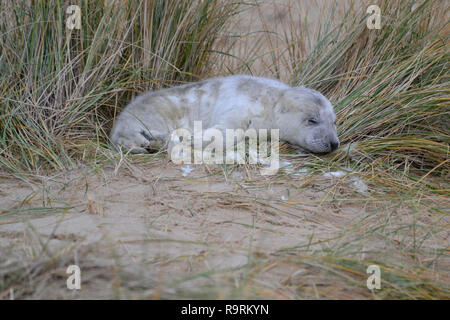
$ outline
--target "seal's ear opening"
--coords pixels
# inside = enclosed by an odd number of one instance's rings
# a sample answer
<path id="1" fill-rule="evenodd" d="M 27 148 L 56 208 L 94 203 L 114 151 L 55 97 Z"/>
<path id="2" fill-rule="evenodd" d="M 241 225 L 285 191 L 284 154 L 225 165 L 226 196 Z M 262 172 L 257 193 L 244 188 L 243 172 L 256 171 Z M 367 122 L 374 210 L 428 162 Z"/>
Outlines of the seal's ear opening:
<path id="1" fill-rule="evenodd" d="M 288 113 L 288 112 L 296 110 L 295 105 L 295 104 L 299 104 L 298 103 L 298 91 L 294 88 L 286 90 L 281 96 L 276 106 L 276 111 L 282 114 Z"/>
<path id="2" fill-rule="evenodd" d="M 279 107 L 279 112 L 283 114 L 287 113 L 288 111 L 289 113 L 289 108 L 284 104 L 280 104 Z"/>

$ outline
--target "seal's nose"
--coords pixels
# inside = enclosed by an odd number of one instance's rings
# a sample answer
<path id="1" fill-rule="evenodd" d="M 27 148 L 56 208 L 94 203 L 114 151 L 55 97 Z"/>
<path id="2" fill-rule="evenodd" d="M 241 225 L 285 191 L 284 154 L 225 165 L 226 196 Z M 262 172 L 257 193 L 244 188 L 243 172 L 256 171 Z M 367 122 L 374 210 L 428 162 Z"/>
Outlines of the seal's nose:
<path id="1" fill-rule="evenodd" d="M 339 145 L 339 142 L 335 141 L 331 141 L 330 144 L 331 151 L 333 151 L 337 149 Z"/>

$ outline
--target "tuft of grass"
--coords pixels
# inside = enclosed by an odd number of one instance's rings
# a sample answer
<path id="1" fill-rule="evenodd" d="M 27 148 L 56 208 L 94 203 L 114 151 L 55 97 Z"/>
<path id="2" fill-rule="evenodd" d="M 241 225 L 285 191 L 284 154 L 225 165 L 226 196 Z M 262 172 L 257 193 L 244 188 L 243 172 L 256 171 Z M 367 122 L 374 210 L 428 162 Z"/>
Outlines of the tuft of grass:
<path id="1" fill-rule="evenodd" d="M 81 29 L 68 29 L 65 22 L 70 16 L 66 14 L 67 4 L 65 0 L 31 1 L 1 1 L 0 25 L 0 165 L 10 171 L 41 171 L 49 168 L 58 169 L 72 167 L 89 154 L 97 155 L 99 146 L 108 146 L 107 132 L 113 118 L 118 112 L 117 107 L 125 105 L 135 93 L 149 88 L 160 87 L 200 78 L 208 67 L 210 51 L 226 22 L 235 12 L 237 4 L 233 1 L 224 2 L 217 0 L 195 1 L 133 0 L 121 1 L 119 6 L 116 1 L 92 1 L 82 0 L 77 2 L 81 10 Z M 92 141 L 95 145 L 92 151 Z"/>
<path id="2" fill-rule="evenodd" d="M 330 158 L 336 165 L 351 164 L 363 171 L 376 172 L 391 183 L 396 182 L 391 175 L 405 176 L 413 180 L 408 186 L 420 185 L 428 175 L 433 175 L 448 179 L 450 172 L 450 121 L 450 90 L 448 37 L 449 23 L 447 19 L 449 8 L 439 1 L 378 1 L 382 14 L 382 24 L 379 30 L 367 29 L 365 7 L 352 6 L 337 25 L 324 24 L 314 50 L 296 66 L 292 78 L 292 84 L 303 84 L 321 91 L 335 102 L 338 119 L 338 130 L 342 145 L 339 152 Z M 448 194 L 448 187 L 432 186 L 431 190 Z M 396 179 L 398 189 L 404 189 L 404 181 Z M 328 19 L 332 19 L 335 10 L 330 10 Z"/>

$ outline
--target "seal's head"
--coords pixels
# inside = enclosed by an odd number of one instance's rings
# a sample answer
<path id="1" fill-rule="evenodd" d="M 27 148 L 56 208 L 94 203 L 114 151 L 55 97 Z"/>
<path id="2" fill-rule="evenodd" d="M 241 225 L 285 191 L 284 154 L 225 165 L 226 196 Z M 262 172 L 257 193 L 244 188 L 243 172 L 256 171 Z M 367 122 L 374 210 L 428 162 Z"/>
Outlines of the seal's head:
<path id="1" fill-rule="evenodd" d="M 333 107 L 327 98 L 317 91 L 303 87 L 295 87 L 286 90 L 279 99 L 275 109 L 276 121 L 276 125 L 280 130 L 280 139 L 307 150 L 314 153 L 326 153 L 335 150 L 339 145 L 336 128 L 336 118 Z"/>

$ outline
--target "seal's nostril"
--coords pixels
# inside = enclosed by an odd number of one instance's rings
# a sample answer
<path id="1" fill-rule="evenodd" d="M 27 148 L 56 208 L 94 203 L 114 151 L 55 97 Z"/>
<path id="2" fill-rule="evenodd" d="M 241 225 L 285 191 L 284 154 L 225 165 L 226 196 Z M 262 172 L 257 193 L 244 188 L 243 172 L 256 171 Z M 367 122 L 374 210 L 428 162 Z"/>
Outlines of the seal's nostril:
<path id="1" fill-rule="evenodd" d="M 330 142 L 330 146 L 332 151 L 333 151 L 338 148 L 339 144 L 338 142 Z"/>

